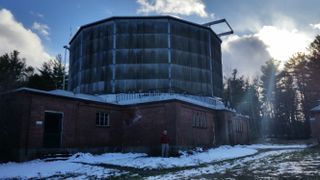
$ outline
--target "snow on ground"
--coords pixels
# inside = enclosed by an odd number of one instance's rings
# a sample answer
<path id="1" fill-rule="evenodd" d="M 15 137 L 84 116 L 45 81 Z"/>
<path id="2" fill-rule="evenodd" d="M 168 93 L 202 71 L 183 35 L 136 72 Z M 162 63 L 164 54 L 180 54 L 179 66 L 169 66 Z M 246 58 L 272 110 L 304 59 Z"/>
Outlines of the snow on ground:
<path id="1" fill-rule="evenodd" d="M 195 166 L 201 164 L 217 161 L 236 158 L 254 154 L 258 152 L 255 149 L 238 146 L 222 146 L 220 147 L 207 150 L 209 151 L 199 152 L 191 155 L 185 154 L 179 157 L 171 157 L 167 158 L 157 157 L 147 157 L 147 155 L 142 153 L 129 153 L 125 154 L 117 153 L 107 153 L 102 155 L 94 156 L 90 154 L 77 154 L 70 158 L 70 162 L 77 162 L 99 164 L 109 164 L 121 166 L 131 167 L 143 169 L 161 169 L 178 167 Z M 76 156 L 80 156 L 77 159 Z"/>
<path id="2" fill-rule="evenodd" d="M 99 165 L 103 164 L 137 168 L 142 169 L 167 169 L 167 168 L 195 166 L 203 164 L 238 158 L 245 157 L 239 160 L 239 164 L 241 162 L 252 160 L 253 157 L 257 158 L 268 155 L 278 153 L 287 152 L 291 149 L 301 149 L 307 147 L 306 145 L 288 145 L 256 144 L 253 145 L 221 146 L 217 148 L 213 148 L 206 151 L 189 154 L 185 152 L 179 157 L 171 157 L 167 158 L 157 157 L 148 157 L 147 154 L 141 153 L 107 153 L 100 155 L 94 155 L 87 153 L 78 153 L 72 156 L 68 159 L 64 161 L 59 160 L 55 161 L 47 162 L 43 160 L 36 160 L 20 163 L 8 163 L 0 164 L 0 178 L 44 178 L 54 176 L 68 177 L 68 173 L 73 175 L 70 177 L 75 177 L 79 178 L 83 177 L 106 178 L 111 176 L 115 176 L 127 173 L 127 172 L 111 168 L 106 168 Z M 211 169 L 207 167 L 202 168 L 193 168 L 193 170 L 182 172 L 185 175 L 191 175 L 208 172 L 212 173 L 222 171 L 238 164 L 223 163 L 222 165 L 210 165 Z M 267 150 L 277 149 L 277 151 L 271 151 L 259 154 L 252 157 L 246 157 L 245 156 L 256 154 L 260 149 L 269 149 Z"/>
<path id="3" fill-rule="evenodd" d="M 66 175 L 71 172 L 73 176 L 90 176 L 98 178 L 106 178 L 112 175 L 117 175 L 123 174 L 118 170 L 112 169 L 108 169 L 96 166 L 86 165 L 79 163 L 75 163 L 63 161 L 58 161 L 46 162 L 42 160 L 36 160 L 22 163 L 12 163 L 12 162 L 4 164 L 0 164 L 0 179 L 11 178 L 20 178 L 24 179 L 29 178 L 46 178 L 52 176 Z"/>
<path id="4" fill-rule="evenodd" d="M 290 149 L 294 148 L 297 149 L 302 148 L 306 148 L 310 146 L 311 145 L 301 144 L 254 144 L 250 145 L 245 145 L 245 147 L 250 148 L 261 150 L 262 149 Z"/>
<path id="5" fill-rule="evenodd" d="M 236 160 L 233 162 L 223 162 L 218 164 L 210 165 L 204 167 L 189 169 L 163 175 L 155 176 L 146 178 L 149 180 L 164 179 L 185 179 L 187 178 L 201 176 L 209 174 L 220 173 L 224 172 L 237 166 L 241 166 L 245 163 L 262 159 L 269 156 L 273 156 L 285 153 L 287 153 L 295 151 L 296 150 L 290 149 L 291 150 L 287 149 L 288 150 L 280 150 L 272 151 L 261 153 L 257 155 L 249 157 L 246 157 L 242 159 Z"/>
<path id="6" fill-rule="evenodd" d="M 250 164 L 247 166 L 249 171 L 255 174 L 263 174 L 267 173 L 272 176 L 276 177 L 283 176 L 289 176 L 287 175 L 293 176 L 298 178 L 296 179 L 305 179 L 301 177 L 314 176 L 319 177 L 320 173 L 319 169 L 320 165 L 320 152 L 316 149 L 308 149 L 310 150 L 299 153 L 284 154 L 275 158 L 271 157 L 268 157 L 260 161 L 256 161 L 254 164 Z M 266 163 L 268 166 L 266 167 Z M 305 178 L 308 179 L 310 178 Z"/>
<path id="7" fill-rule="evenodd" d="M 199 152 L 189 155 L 185 153 L 179 157 L 171 157 L 167 158 L 157 157 L 148 157 L 147 154 L 141 153 L 108 153 L 94 156 L 88 153 L 79 153 L 73 156 L 69 160 L 72 162 L 78 162 L 96 164 L 107 164 L 114 165 L 137 168 L 142 169 L 164 169 L 178 167 L 196 166 L 197 165 L 213 162 L 231 159 L 242 157 L 254 154 L 258 152 L 258 150 L 269 149 L 293 149 L 291 148 L 299 149 L 309 147 L 303 144 L 289 145 L 265 144 L 255 144 L 253 145 L 248 145 L 226 146 L 221 146 L 217 148 L 213 148 L 203 152 Z"/>

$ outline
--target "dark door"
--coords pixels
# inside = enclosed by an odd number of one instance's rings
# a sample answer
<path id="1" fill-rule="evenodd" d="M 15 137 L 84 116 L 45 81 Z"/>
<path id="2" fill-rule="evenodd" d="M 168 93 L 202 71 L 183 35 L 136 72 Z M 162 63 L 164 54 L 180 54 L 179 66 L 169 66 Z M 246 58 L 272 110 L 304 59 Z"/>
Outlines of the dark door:
<path id="1" fill-rule="evenodd" d="M 44 135 L 43 146 L 46 148 L 59 148 L 61 144 L 61 140 L 62 122 L 62 113 L 46 112 L 45 113 L 44 131 Z"/>

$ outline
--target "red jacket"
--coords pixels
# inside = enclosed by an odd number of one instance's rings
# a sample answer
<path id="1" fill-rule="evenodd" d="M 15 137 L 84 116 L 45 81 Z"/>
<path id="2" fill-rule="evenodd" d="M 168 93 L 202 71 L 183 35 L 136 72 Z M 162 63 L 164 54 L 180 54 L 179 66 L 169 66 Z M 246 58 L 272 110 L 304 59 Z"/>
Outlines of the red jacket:
<path id="1" fill-rule="evenodd" d="M 163 144 L 169 144 L 169 139 L 167 135 L 162 134 L 161 136 L 160 143 Z"/>

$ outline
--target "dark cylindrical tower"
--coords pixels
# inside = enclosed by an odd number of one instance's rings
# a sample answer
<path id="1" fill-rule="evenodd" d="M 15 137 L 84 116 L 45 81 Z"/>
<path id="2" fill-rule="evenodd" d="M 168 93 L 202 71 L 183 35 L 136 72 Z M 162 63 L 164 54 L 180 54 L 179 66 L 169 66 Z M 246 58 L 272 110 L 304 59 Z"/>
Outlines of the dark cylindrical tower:
<path id="1" fill-rule="evenodd" d="M 172 92 L 208 96 L 217 96 L 221 97 L 222 93 L 221 41 L 215 33 L 209 28 L 204 26 L 168 16 L 158 16 L 154 17 L 114 17 L 86 25 L 82 26 L 70 42 L 70 55 L 69 90 L 79 93 L 98 94 L 123 93 L 134 92 L 148 92 L 152 91 L 163 92 Z"/>

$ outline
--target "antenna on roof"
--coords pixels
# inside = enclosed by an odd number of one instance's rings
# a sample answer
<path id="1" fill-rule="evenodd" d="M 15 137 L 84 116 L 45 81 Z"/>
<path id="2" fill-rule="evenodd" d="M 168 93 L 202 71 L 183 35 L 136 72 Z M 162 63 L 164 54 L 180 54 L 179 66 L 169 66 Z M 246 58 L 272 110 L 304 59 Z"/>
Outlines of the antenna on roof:
<path id="1" fill-rule="evenodd" d="M 231 31 L 224 32 L 216 35 L 220 37 L 223 36 L 229 35 L 234 33 L 234 32 L 230 25 L 227 21 L 226 19 L 219 19 L 221 20 L 212 21 L 201 25 L 211 27 L 213 25 L 219 24 L 222 23 L 226 23 L 226 24 L 230 30 Z"/>

